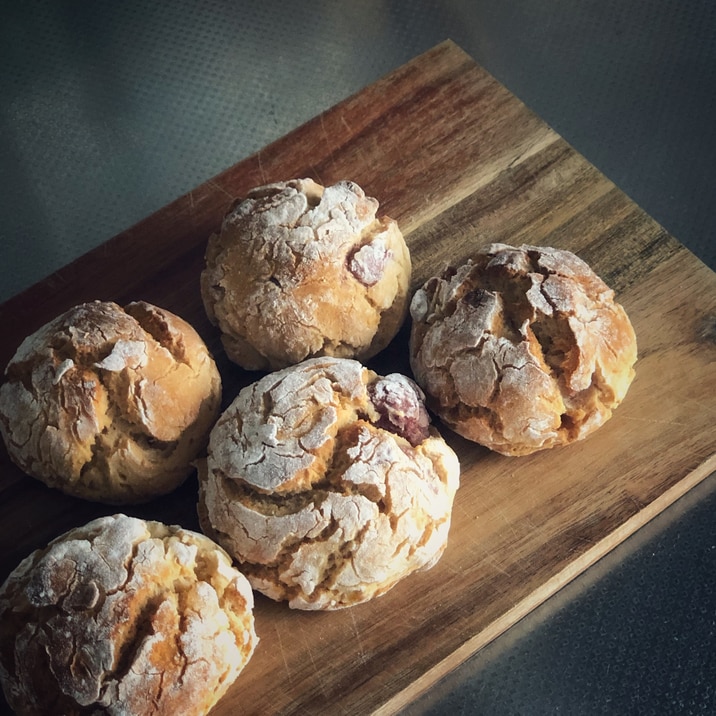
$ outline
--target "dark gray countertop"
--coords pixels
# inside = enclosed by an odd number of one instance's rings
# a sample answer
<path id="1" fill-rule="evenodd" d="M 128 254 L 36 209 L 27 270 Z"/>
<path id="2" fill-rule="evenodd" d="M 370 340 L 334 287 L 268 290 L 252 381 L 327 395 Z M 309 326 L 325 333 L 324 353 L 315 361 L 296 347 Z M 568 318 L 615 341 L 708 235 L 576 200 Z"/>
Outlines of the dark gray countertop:
<path id="1" fill-rule="evenodd" d="M 0 301 L 16 293 L 320 112 L 446 38 L 452 38 L 707 264 L 716 269 L 716 6 L 708 0 L 490 0 L 315 2 L 138 2 L 3 1 L 0 25 Z M 562 714 L 716 714 L 716 480 L 713 476 L 481 653 L 412 708 L 411 713 Z"/>

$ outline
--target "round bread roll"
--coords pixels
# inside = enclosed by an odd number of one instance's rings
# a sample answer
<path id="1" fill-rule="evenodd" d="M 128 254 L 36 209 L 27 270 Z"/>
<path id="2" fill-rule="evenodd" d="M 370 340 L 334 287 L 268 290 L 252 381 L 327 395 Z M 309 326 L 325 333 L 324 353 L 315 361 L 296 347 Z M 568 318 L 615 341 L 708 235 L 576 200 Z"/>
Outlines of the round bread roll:
<path id="1" fill-rule="evenodd" d="M 39 329 L 22 343 L 6 369 L 6 381 L 0 387 L 0 429 L 11 459 L 27 473 L 73 496 L 114 504 L 140 502 L 173 490 L 191 473 L 191 463 L 205 447 L 210 430 L 220 411 L 221 383 L 218 370 L 202 339 L 188 323 L 169 312 L 143 302 L 131 303 L 123 309 L 114 303 L 97 301 L 76 306 Z"/>
<path id="2" fill-rule="evenodd" d="M 365 360 L 379 352 L 392 340 L 406 317 L 411 269 L 409 252 L 397 223 L 388 217 L 375 218 L 379 203 L 352 181 L 342 181 L 326 188 L 307 178 L 258 187 L 226 215 L 220 232 L 210 238 L 206 254 L 206 265 L 201 277 L 201 290 L 208 317 L 222 331 L 222 341 L 229 359 L 249 370 L 280 369 L 310 357 L 326 355 Z"/>
<path id="3" fill-rule="evenodd" d="M 516 456 L 581 440 L 604 423 L 623 399 L 632 380 L 637 353 L 635 334 L 623 307 L 614 301 L 614 294 L 586 263 L 569 251 L 545 247 L 492 244 L 458 269 L 448 269 L 440 276 L 431 278 L 414 294 L 411 304 L 410 362 L 416 379 L 427 395 L 428 406 L 457 433 L 501 453 Z"/>
<path id="4" fill-rule="evenodd" d="M 148 522 L 119 514 L 98 519 L 65 534 L 23 560 L 0 588 L 0 680 L 8 703 L 20 715 L 36 716 L 104 713 L 118 716 L 205 715 L 227 690 L 250 658 L 258 641 L 254 629 L 252 590 L 244 577 L 234 568 L 225 552 L 205 536 L 157 522 Z"/>
<path id="5" fill-rule="evenodd" d="M 345 608 L 383 594 L 408 574 L 434 566 L 446 547 L 454 495 L 459 483 L 459 459 L 430 424 L 419 387 L 399 373 L 381 377 L 352 359 L 315 358 L 271 374 L 244 389 L 218 421 L 211 435 L 206 464 L 200 471 L 200 518 L 202 527 L 234 557 L 254 588 L 275 600 L 286 600 L 291 608 L 314 610 Z"/>

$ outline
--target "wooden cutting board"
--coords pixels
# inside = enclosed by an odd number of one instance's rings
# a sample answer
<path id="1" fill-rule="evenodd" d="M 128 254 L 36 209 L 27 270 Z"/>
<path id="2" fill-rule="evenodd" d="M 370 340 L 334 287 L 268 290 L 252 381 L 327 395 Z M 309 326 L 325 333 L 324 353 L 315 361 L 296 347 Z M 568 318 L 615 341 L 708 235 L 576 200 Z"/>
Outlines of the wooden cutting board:
<path id="1" fill-rule="evenodd" d="M 443 431 L 462 463 L 462 484 L 456 497 L 450 543 L 441 561 L 429 572 L 413 575 L 376 601 L 334 613 L 301 613 L 257 596 L 256 626 L 261 642 L 252 660 L 214 714 L 391 713 L 518 620 L 716 468 L 716 276 L 452 42 L 445 42 L 233 167 L 0 307 L 0 362 L 4 367 L 23 338 L 57 313 L 86 299 L 147 300 L 182 315 L 197 328 L 214 352 L 223 375 L 225 405 L 256 376 L 229 364 L 201 306 L 198 282 L 206 241 L 231 203 L 254 185 L 308 175 L 325 184 L 344 178 L 356 180 L 404 229 L 414 262 L 413 288 L 448 263 L 460 263 L 487 242 L 547 244 L 571 249 L 585 259 L 612 286 L 632 319 L 639 340 L 638 376 L 611 421 L 584 442 L 523 458 L 505 458 Z M 28 553 L 68 529 L 115 509 L 65 497 L 22 475 L 2 452 L 0 459 L 0 580 Z M 195 528 L 196 482 L 192 479 L 171 496 L 126 512 Z M 380 372 L 408 369 L 405 329 L 371 366 Z"/>

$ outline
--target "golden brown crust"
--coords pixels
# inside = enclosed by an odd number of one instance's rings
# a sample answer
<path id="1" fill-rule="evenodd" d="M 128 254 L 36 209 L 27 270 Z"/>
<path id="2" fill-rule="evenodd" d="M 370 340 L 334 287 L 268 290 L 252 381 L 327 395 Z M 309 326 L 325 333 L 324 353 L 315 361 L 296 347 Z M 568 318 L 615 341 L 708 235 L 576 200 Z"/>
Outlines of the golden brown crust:
<path id="1" fill-rule="evenodd" d="M 206 253 L 206 265 L 201 277 L 201 291 L 208 317 L 221 329 L 223 344 L 230 359 L 247 369 L 276 369 L 300 362 L 309 356 L 331 355 L 365 360 L 383 349 L 396 334 L 406 315 L 411 268 L 408 249 L 396 222 L 386 217 L 377 218 L 378 201 L 367 196 L 355 182 L 344 181 L 325 188 L 309 179 L 299 179 L 256 188 L 226 215 L 220 232 L 210 238 Z"/>
<path id="2" fill-rule="evenodd" d="M 118 716 L 204 715 L 220 699 L 251 657 L 257 642 L 253 620 L 253 595 L 246 579 L 234 568 L 225 552 L 204 535 L 123 515 L 100 518 L 63 535 L 24 560 L 0 588 L 0 678 L 8 703 L 21 715 L 106 713 Z"/>
<path id="3" fill-rule="evenodd" d="M 51 486 L 81 498 L 116 504 L 139 502 L 173 490 L 192 472 L 191 462 L 204 448 L 220 407 L 221 383 L 216 365 L 198 334 L 188 323 L 172 313 L 143 302 L 132 303 L 123 309 L 114 303 L 96 301 L 74 307 L 38 330 L 24 341 L 6 369 L 6 380 L 0 388 L 0 430 L 10 455 L 22 470 Z"/>
<path id="4" fill-rule="evenodd" d="M 200 517 L 203 529 L 236 558 L 253 587 L 274 599 L 288 601 L 291 607 L 305 609 L 335 609 L 362 602 L 385 592 L 408 574 L 434 565 L 446 546 L 453 499 L 459 480 L 458 458 L 429 423 L 419 388 L 410 380 L 398 374 L 381 377 L 351 359 L 316 358 L 269 375 L 243 390 L 221 417 L 212 432 L 206 464 L 200 471 Z"/>
<path id="5" fill-rule="evenodd" d="M 447 270 L 440 276 L 431 278 L 416 292 L 411 303 L 412 328 L 410 342 L 411 367 L 432 408 L 446 424 L 465 437 L 506 455 L 522 455 L 582 439 L 605 422 L 623 399 L 634 376 L 636 337 L 623 307 L 614 301 L 613 293 L 588 265 L 571 252 L 545 247 L 492 244 L 460 268 Z"/>

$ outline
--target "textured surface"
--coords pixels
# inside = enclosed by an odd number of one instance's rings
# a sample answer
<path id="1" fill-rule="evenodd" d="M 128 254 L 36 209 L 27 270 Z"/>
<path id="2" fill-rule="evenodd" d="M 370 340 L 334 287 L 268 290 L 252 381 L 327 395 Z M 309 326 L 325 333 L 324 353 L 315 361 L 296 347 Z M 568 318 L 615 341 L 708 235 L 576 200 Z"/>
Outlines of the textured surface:
<path id="1" fill-rule="evenodd" d="M 192 326 L 172 313 L 140 301 L 121 307 L 111 302 L 94 301 L 73 307 L 24 340 L 6 370 L 6 381 L 0 385 L 0 432 L 15 463 L 28 473 L 65 493 L 110 504 L 141 502 L 172 491 L 193 472 L 192 461 L 205 449 L 210 431 L 219 413 L 221 398 L 221 378 L 212 357 Z"/>
<path id="2" fill-rule="evenodd" d="M 709 714 L 716 712 L 716 605 L 712 577 L 716 570 L 716 477 L 711 477 L 617 548 L 612 553 L 448 677 L 405 711 L 405 716 L 441 716 L 445 714 L 493 714 L 497 716 L 551 716 L 555 714 L 652 714 L 656 715 Z"/>
<path id="3" fill-rule="evenodd" d="M 457 456 L 435 429 L 429 428 L 429 418 L 417 386 L 399 373 L 380 377 L 355 360 L 322 357 L 270 374 L 243 390 L 212 429 L 205 469 L 200 479 L 200 515 L 202 527 L 236 559 L 253 587 L 274 600 L 286 601 L 293 608 L 312 610 L 348 608 L 382 595 L 407 576 L 436 565 L 447 544 L 453 501 L 459 482 L 460 467 Z"/>
<path id="4" fill-rule="evenodd" d="M 206 266 L 201 275 L 202 301 L 211 320 L 221 330 L 223 347 L 230 359 L 248 370 L 280 369 L 310 357 L 328 355 L 365 361 L 384 349 L 399 330 L 406 316 L 411 272 L 409 252 L 396 222 L 378 213 L 379 201 L 366 195 L 355 182 L 342 181 L 325 188 L 310 179 L 300 179 L 256 188 L 225 216 L 220 231 L 211 236 L 206 251 Z"/>
<path id="5" fill-rule="evenodd" d="M 476 252 L 468 262 L 433 277 L 414 293 L 411 306 L 410 364 L 416 379 L 428 396 L 428 404 L 446 425 L 461 435 L 505 455 L 519 456 L 581 440 L 600 427 L 623 399 L 633 379 L 637 350 L 635 335 L 623 308 L 614 301 L 614 294 L 586 263 L 569 251 L 524 245 L 515 247 L 495 243 Z"/>
<path id="6" fill-rule="evenodd" d="M 253 595 L 246 578 L 231 565 L 230 557 L 206 536 L 176 527 L 115 514 L 95 520 L 62 535 L 24 560 L 0 589 L 0 675 L 5 693 L 17 712 L 28 716 L 44 716 L 57 713 L 77 715 L 102 707 L 100 712 L 116 716 L 167 716 L 179 712 L 188 716 L 204 716 L 236 678 L 251 657 L 256 644 L 253 615 Z"/>
<path id="7" fill-rule="evenodd" d="M 716 214 L 712 200 L 716 159 L 714 112 L 716 6 L 706 1 L 655 0 L 649 3 L 519 0 L 455 1 L 421 5 L 392 2 L 366 2 L 359 5 L 262 3 L 178 2 L 149 7 L 144 3 L 4 2 L 0 24 L 2 67 L 0 78 L 0 241 L 0 290 L 4 299 L 303 121 L 449 35 L 526 102 L 680 240 L 715 267 Z M 674 520 L 648 528 L 654 539 L 621 559 L 617 553 L 586 587 L 581 580 L 559 597 L 562 611 L 548 609 L 519 627 L 522 637 L 496 643 L 476 665 L 475 689 L 458 706 L 490 713 L 614 713 L 636 708 L 645 713 L 708 713 L 714 710 L 714 641 L 716 546 L 712 493 L 700 492 L 691 511 L 671 510 Z"/>

